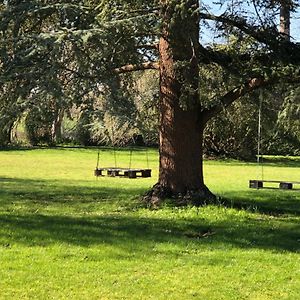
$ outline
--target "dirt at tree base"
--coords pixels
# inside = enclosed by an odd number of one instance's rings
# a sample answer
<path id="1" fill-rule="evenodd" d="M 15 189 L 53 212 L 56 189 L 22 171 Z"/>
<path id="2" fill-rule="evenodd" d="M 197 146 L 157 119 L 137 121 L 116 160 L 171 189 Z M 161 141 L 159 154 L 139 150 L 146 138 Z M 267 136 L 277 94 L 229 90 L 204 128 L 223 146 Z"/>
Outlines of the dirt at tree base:
<path id="1" fill-rule="evenodd" d="M 142 197 L 142 201 L 150 207 L 159 207 L 162 203 L 166 202 L 170 202 L 175 205 L 182 206 L 190 205 L 199 206 L 210 204 L 216 204 L 218 201 L 218 197 L 211 192 L 205 185 L 203 188 L 194 190 L 190 189 L 183 193 L 174 193 L 169 189 L 157 183 Z"/>

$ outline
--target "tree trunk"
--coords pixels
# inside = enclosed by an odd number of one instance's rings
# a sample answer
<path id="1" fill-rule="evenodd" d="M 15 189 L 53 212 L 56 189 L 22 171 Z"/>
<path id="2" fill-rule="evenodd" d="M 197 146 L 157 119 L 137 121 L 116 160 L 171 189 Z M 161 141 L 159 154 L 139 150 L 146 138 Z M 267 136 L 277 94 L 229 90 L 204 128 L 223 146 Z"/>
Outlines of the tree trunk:
<path id="1" fill-rule="evenodd" d="M 63 109 L 56 109 L 54 119 L 51 128 L 51 135 L 52 143 L 55 144 L 61 141 L 62 139 L 62 124 L 65 110 Z"/>
<path id="2" fill-rule="evenodd" d="M 0 133 L 0 147 L 6 146 L 10 144 L 11 144 L 12 132 L 14 124 L 14 121 L 9 121 L 7 120 L 6 124 L 3 124 Z"/>
<path id="3" fill-rule="evenodd" d="M 198 0 L 186 1 L 185 6 L 179 12 L 172 1 L 162 1 L 163 29 L 159 44 L 160 62 L 160 152 L 159 181 L 144 198 L 151 203 L 156 203 L 165 198 L 172 198 L 184 203 L 190 203 L 199 204 L 214 199 L 213 194 L 206 187 L 203 180 L 203 172 L 202 149 L 204 123 L 201 118 L 201 109 L 198 86 L 199 78 L 198 60 L 196 55 L 199 36 L 199 17 L 195 12 L 199 5 Z"/>
<path id="4" fill-rule="evenodd" d="M 280 22 L 279 31 L 282 35 L 283 37 L 286 41 L 290 41 L 290 14 L 291 6 L 290 1 L 285 0 L 281 0 L 280 3 L 281 7 L 280 8 Z"/>

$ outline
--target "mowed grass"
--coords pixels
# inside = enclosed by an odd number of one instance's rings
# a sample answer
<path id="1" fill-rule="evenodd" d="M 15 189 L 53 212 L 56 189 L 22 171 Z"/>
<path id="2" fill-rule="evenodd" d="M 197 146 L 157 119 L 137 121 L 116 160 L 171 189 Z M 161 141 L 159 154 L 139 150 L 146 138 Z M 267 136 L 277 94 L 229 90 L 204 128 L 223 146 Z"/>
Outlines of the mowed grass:
<path id="1" fill-rule="evenodd" d="M 149 165 L 155 171 L 150 179 L 100 178 L 96 179 L 93 174 L 97 158 L 97 149 L 45 149 L 0 151 L 0 299 L 300 299 L 300 190 L 286 191 L 272 189 L 266 190 L 248 190 L 248 180 L 255 178 L 260 171 L 255 164 L 235 161 L 205 161 L 206 182 L 212 191 L 222 197 L 222 204 L 213 206 L 179 208 L 168 205 L 158 210 L 150 210 L 140 204 L 138 197 L 157 181 L 158 153 L 154 150 L 149 151 Z M 268 161 L 264 169 L 264 178 L 300 181 L 300 159 Z M 145 151 L 135 150 L 132 157 L 132 167 L 147 167 Z M 101 149 L 100 162 L 102 166 L 114 166 L 114 153 L 109 149 Z M 117 154 L 118 166 L 128 167 L 129 162 L 129 152 L 121 149 Z"/>

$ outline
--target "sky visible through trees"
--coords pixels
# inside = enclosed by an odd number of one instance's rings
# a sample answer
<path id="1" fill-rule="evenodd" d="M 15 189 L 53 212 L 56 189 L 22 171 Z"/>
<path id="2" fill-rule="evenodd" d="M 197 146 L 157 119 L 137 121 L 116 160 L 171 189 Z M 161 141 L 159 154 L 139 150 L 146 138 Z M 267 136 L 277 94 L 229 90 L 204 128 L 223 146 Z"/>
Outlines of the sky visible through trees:
<path id="1" fill-rule="evenodd" d="M 217 15 L 220 15 L 226 11 L 234 11 L 234 8 L 229 9 L 228 7 L 232 4 L 233 0 L 223 1 L 224 5 L 217 4 L 215 3 L 220 1 L 204 0 L 200 0 L 200 4 L 202 7 L 208 8 L 210 13 Z M 291 40 L 293 41 L 300 42 L 300 7 L 298 7 L 295 12 L 291 13 Z M 221 42 L 215 38 L 215 34 L 213 34 L 207 30 L 203 30 L 201 37 L 202 42 L 207 43 L 215 43 Z M 245 3 L 243 9 L 244 11 L 248 11 L 250 16 L 257 16 L 256 12 L 253 6 Z M 276 20 L 279 25 L 279 10 L 278 15 Z"/>

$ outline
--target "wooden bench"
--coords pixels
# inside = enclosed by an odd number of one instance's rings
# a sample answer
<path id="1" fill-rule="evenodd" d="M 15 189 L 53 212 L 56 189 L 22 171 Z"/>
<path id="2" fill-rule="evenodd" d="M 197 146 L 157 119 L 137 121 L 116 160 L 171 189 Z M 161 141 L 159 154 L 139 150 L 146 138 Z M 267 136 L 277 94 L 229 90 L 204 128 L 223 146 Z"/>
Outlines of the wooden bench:
<path id="1" fill-rule="evenodd" d="M 293 186 L 296 185 L 300 185 L 300 182 L 292 181 L 288 181 L 270 180 L 250 180 L 249 183 L 249 188 L 261 189 L 262 188 L 266 188 L 268 187 L 264 186 L 264 183 L 272 183 L 279 184 L 278 187 L 280 189 L 293 189 Z"/>
<path id="2" fill-rule="evenodd" d="M 124 177 L 133 179 L 139 177 L 146 178 L 151 177 L 151 169 L 138 169 L 120 168 L 110 167 L 107 167 L 103 168 L 96 168 L 94 172 L 94 175 L 98 177 L 99 176 L 119 177 Z"/>

